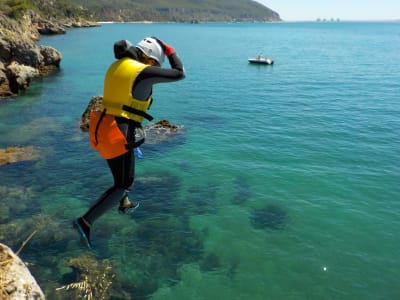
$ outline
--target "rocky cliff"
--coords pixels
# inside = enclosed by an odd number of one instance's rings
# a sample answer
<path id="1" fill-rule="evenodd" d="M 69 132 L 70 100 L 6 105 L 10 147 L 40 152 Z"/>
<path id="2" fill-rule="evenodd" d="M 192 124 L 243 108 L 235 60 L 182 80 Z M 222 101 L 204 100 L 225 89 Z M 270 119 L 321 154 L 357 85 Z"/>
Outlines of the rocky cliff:
<path id="1" fill-rule="evenodd" d="M 28 88 L 33 78 L 40 76 L 47 75 L 55 69 L 59 68 L 62 57 L 61 53 L 52 47 L 46 46 L 37 46 L 36 44 L 40 36 L 38 29 L 38 24 L 33 14 L 28 14 L 18 21 L 9 18 L 4 15 L 0 14 L 0 97 L 8 97 L 16 95 Z"/>
<path id="2" fill-rule="evenodd" d="M 19 94 L 28 88 L 32 80 L 37 77 L 44 76 L 59 68 L 62 57 L 61 53 L 52 47 L 48 46 L 36 46 L 41 34 L 64 34 L 67 27 L 82 27 L 97 26 L 97 24 L 84 21 L 74 21 L 68 20 L 61 22 L 46 20 L 36 13 L 32 11 L 27 11 L 22 18 L 17 20 L 9 18 L 5 15 L 0 13 L 0 98 L 11 97 Z"/>

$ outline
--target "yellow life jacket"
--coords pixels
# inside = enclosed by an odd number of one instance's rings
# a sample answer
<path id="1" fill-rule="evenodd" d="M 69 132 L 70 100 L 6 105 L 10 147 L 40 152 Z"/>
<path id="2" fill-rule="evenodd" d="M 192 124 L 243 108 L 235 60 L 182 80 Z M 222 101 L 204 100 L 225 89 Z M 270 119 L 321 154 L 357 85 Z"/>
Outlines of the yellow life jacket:
<path id="1" fill-rule="evenodd" d="M 106 113 L 111 115 L 123 117 L 141 123 L 145 118 L 151 121 L 153 118 L 149 115 L 146 112 L 150 105 L 152 100 L 151 96 L 147 99 L 143 101 L 134 98 L 132 94 L 132 87 L 137 77 L 140 73 L 147 65 L 144 64 L 130 58 L 123 58 L 117 61 L 116 61 L 109 67 L 104 80 L 104 88 L 103 99 L 101 107 L 101 110 L 106 109 Z"/>

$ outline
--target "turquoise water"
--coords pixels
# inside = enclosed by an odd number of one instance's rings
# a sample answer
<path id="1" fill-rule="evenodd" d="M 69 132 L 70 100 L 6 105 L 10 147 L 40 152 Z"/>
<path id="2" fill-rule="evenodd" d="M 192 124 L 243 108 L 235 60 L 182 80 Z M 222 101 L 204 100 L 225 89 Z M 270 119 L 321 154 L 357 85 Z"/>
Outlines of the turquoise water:
<path id="1" fill-rule="evenodd" d="M 165 118 L 186 128 L 179 141 L 142 147 L 145 158 L 137 162 L 135 191 L 130 196 L 142 201 L 140 210 L 131 217 L 121 216 L 113 209 L 95 224 L 92 235 L 95 258 L 113 263 L 115 275 L 112 299 L 399 299 L 400 197 L 400 23 L 274 23 L 262 24 L 105 24 L 98 28 L 69 30 L 66 35 L 43 38 L 39 43 L 53 46 L 63 53 L 62 69 L 49 77 L 36 81 L 24 95 L 0 103 L 0 147 L 34 146 L 40 149 L 41 159 L 0 167 L 0 200 L 3 206 L 0 221 L 0 240 L 16 250 L 35 228 L 40 230 L 21 252 L 49 299 L 71 299 L 54 289 L 75 281 L 74 273 L 65 263 L 86 253 L 70 224 L 72 219 L 82 214 L 113 181 L 106 165 L 88 145 L 87 135 L 79 130 L 79 118 L 91 96 L 101 94 L 104 71 L 113 59 L 112 44 L 119 39 L 128 39 L 135 43 L 145 36 L 154 35 L 164 39 L 176 48 L 186 66 L 187 78 L 183 81 L 155 86 L 152 113 L 156 120 Z M 248 65 L 247 58 L 260 53 L 275 60 L 274 66 Z"/>

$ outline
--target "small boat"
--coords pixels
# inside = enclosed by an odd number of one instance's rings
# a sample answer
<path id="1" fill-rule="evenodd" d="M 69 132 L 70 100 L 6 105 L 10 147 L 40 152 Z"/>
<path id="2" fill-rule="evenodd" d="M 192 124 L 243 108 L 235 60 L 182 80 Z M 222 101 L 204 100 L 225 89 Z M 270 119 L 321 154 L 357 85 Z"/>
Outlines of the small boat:
<path id="1" fill-rule="evenodd" d="M 271 59 L 266 57 L 263 57 L 259 55 L 255 58 L 250 58 L 248 59 L 249 63 L 260 64 L 272 65 L 275 62 Z"/>

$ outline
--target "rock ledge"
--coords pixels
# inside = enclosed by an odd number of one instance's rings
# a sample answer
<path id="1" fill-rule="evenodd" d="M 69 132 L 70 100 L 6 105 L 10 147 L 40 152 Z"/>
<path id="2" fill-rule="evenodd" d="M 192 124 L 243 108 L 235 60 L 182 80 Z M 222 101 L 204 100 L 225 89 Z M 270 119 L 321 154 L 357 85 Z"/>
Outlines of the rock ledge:
<path id="1" fill-rule="evenodd" d="M 0 243 L 0 299 L 5 300 L 21 300 L 19 299 L 40 300 L 45 299 L 43 292 L 32 275 L 29 270 L 19 257 L 8 247 L 5 245 Z"/>

